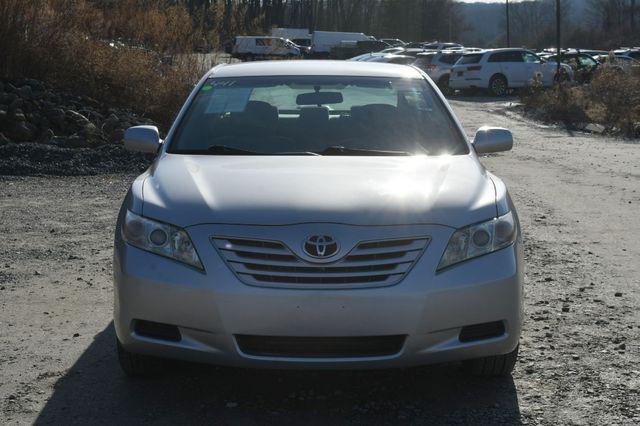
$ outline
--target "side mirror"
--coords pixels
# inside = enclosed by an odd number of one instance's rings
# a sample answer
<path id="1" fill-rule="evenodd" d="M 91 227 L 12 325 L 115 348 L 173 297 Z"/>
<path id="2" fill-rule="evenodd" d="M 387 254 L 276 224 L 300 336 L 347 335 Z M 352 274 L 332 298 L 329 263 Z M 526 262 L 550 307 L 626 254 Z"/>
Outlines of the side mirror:
<path id="1" fill-rule="evenodd" d="M 483 126 L 476 133 L 473 142 L 474 150 L 479 154 L 483 154 L 507 151 L 511 150 L 513 145 L 513 138 L 512 134 L 509 130 L 502 128 Z"/>
<path id="2" fill-rule="evenodd" d="M 124 145 L 127 150 L 135 152 L 150 153 L 156 154 L 161 143 L 157 126 L 141 125 L 143 126 L 134 126 L 126 130 L 124 137 Z"/>

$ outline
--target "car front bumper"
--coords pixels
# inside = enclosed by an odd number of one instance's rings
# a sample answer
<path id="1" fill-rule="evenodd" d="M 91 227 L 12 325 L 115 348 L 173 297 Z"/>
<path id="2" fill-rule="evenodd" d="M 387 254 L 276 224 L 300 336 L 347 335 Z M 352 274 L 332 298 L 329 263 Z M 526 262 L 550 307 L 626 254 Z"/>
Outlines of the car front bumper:
<path id="1" fill-rule="evenodd" d="M 440 226 L 400 227 L 405 234 L 431 235 L 432 241 L 414 267 L 400 283 L 387 287 L 348 289 L 296 289 L 257 287 L 242 283 L 221 258 L 209 240 L 212 235 L 242 235 L 247 227 L 202 225 L 188 228 L 206 271 L 201 272 L 171 260 L 137 249 L 116 238 L 114 262 L 115 305 L 114 322 L 118 339 L 126 350 L 136 353 L 224 365 L 267 368 L 372 368 L 403 367 L 461 360 L 507 353 L 517 347 L 522 323 L 523 259 L 521 241 L 494 253 L 470 260 L 435 274 L 436 267 L 453 229 Z M 396 353 L 380 356 L 310 357 L 253 355 L 241 351 L 237 339 L 239 335 L 314 337 L 406 336 L 401 348 Z M 140 335 L 133 329 L 137 319 L 178 326 L 181 340 L 172 341 Z M 459 335 L 462 327 L 496 321 L 504 323 L 505 332 L 498 336 L 474 341 L 460 342 Z M 373 227 L 372 232 L 394 234 L 399 227 Z M 256 232 L 272 232 L 273 226 Z M 334 235 L 339 235 L 341 229 L 333 229 Z"/>

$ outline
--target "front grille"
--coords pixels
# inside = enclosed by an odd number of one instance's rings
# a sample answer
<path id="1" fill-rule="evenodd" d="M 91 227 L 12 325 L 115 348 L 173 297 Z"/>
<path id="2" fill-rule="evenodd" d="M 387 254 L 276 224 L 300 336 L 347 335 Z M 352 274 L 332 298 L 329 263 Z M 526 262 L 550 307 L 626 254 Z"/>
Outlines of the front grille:
<path id="1" fill-rule="evenodd" d="M 240 350 L 247 355 L 258 356 L 302 358 L 341 358 L 387 356 L 394 355 L 400 352 L 405 339 L 405 335 L 375 336 L 338 337 L 293 337 L 273 336 L 235 335 L 236 341 Z"/>
<path id="2" fill-rule="evenodd" d="M 251 285 L 301 287 L 320 285 L 333 287 L 348 286 L 380 286 L 396 284 L 407 274 L 430 242 L 428 237 L 409 238 L 361 242 L 343 258 L 331 263 L 316 263 L 308 262 L 298 257 L 283 243 L 275 241 L 265 241 L 233 237 L 215 237 L 211 240 L 230 267 L 243 282 Z"/>

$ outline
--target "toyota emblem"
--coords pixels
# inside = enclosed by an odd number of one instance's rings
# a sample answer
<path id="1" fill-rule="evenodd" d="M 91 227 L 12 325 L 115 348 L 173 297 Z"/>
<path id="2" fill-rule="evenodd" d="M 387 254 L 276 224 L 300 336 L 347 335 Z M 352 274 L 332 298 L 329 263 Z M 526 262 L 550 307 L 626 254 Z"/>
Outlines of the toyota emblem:
<path id="1" fill-rule="evenodd" d="M 308 255 L 314 258 L 328 258 L 336 254 L 338 250 L 338 244 L 331 236 L 323 235 L 314 235 L 307 237 L 304 243 L 304 252 Z"/>

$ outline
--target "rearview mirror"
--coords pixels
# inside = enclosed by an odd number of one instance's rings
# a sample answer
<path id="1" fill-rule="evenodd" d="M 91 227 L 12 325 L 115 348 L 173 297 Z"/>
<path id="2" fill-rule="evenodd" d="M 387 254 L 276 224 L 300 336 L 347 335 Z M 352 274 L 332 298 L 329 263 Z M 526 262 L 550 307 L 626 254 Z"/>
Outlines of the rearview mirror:
<path id="1" fill-rule="evenodd" d="M 126 130 L 124 137 L 124 145 L 127 150 L 135 152 L 150 153 L 156 153 L 161 143 L 157 126 L 143 125 L 141 126 L 134 126 Z"/>
<path id="2" fill-rule="evenodd" d="M 474 150 L 479 154 L 483 154 L 507 151 L 511 150 L 513 145 L 513 138 L 512 133 L 508 130 L 503 128 L 483 126 L 476 133 L 473 142 Z"/>

